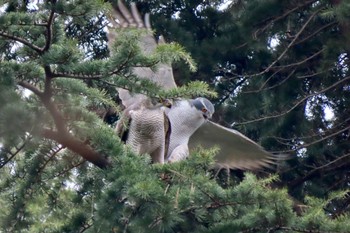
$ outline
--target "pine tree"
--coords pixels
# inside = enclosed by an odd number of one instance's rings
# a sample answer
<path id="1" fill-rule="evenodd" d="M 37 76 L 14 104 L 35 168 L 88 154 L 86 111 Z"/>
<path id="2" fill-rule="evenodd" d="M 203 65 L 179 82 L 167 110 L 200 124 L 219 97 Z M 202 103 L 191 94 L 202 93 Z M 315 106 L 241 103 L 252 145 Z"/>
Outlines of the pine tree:
<path id="1" fill-rule="evenodd" d="M 199 67 L 193 77 L 214 85 L 218 93 L 217 103 L 227 114 L 222 121 L 231 121 L 233 110 L 237 119 L 254 122 L 240 127 L 254 139 L 266 138 L 262 143 L 270 150 L 292 150 L 301 155 L 285 164 L 291 171 L 281 171 L 281 175 L 268 175 L 261 179 L 248 171 L 242 180 L 231 172 L 212 170 L 215 150 L 205 151 L 198 149 L 188 160 L 173 164 L 152 164 L 149 157 L 136 155 L 126 149 L 113 130 L 113 121 L 106 123 L 100 113 L 109 110 L 118 114 L 120 108 L 116 99 L 115 87 L 122 87 L 157 99 L 205 95 L 214 97 L 206 82 L 189 82 L 190 68 L 194 68 L 194 63 L 182 47 L 172 44 L 160 48 L 151 56 L 142 55 L 137 43 L 140 33 L 134 30 L 125 31 L 114 45 L 109 57 L 104 28 L 110 6 L 102 1 L 67 1 L 51 0 L 31 5 L 27 2 L 1 1 L 4 11 L 0 16 L 0 47 L 1 51 L 0 76 L 0 202 L 2 209 L 0 213 L 0 230 L 6 232 L 252 232 L 346 232 L 350 227 L 348 208 L 348 174 L 342 176 L 348 167 L 346 151 L 348 101 L 347 78 L 347 49 L 341 38 L 346 36 L 346 27 L 336 27 L 346 21 L 346 0 L 333 9 L 329 2 L 239 1 L 225 11 L 216 10 L 220 2 L 197 1 L 167 2 L 156 15 L 155 20 L 162 20 L 166 28 L 156 29 L 170 39 L 177 41 L 190 51 Z M 179 74 L 184 75 L 180 83 L 187 84 L 176 91 L 163 92 L 155 84 L 141 80 L 131 74 L 131 69 L 136 63 L 156 68 L 158 62 L 174 62 Z M 294 106 L 287 105 L 316 91 L 323 95 L 314 95 L 280 117 L 267 117 L 271 113 L 277 114 Z M 331 103 L 336 117 L 331 123 L 325 120 L 322 107 Z M 144 10 L 159 9 L 158 1 L 151 1 L 149 6 L 144 2 L 140 5 Z M 266 46 L 273 37 L 280 42 L 274 49 Z M 318 141 L 317 132 L 326 132 L 325 139 Z M 286 137 L 293 145 L 277 143 Z M 180 17 L 176 19 L 170 17 L 180 9 Z M 294 137 L 302 138 L 306 151 Z M 294 38 L 285 34 L 285 28 L 289 29 Z M 289 52 L 279 58 L 287 47 Z M 291 195 L 301 203 L 297 206 Z M 317 80 L 314 76 L 318 73 L 323 73 Z M 263 121 L 257 120 L 262 116 L 268 118 Z M 259 89 L 254 95 L 246 94 Z M 286 16 L 280 20 L 278 13 Z M 334 93 L 333 88 L 343 92 Z M 322 171 L 326 177 L 319 177 Z M 303 210 L 295 212 L 296 207 Z"/>
<path id="2" fill-rule="evenodd" d="M 216 102 L 217 120 L 224 125 L 236 128 L 272 151 L 289 154 L 291 158 L 284 167 L 280 168 L 282 183 L 288 186 L 289 192 L 300 201 L 308 194 L 326 198 L 330 192 L 348 188 L 349 178 L 349 107 L 349 25 L 349 1 L 234 1 L 227 9 L 222 11 L 208 7 L 207 3 L 195 2 L 191 14 L 186 6 L 187 2 L 182 5 L 175 1 L 170 1 L 167 7 L 161 8 L 156 15 L 159 21 L 157 30 L 183 45 L 192 54 L 198 65 L 198 70 L 193 76 L 212 84 L 219 96 Z M 342 202 L 337 202 L 337 212 L 341 213 L 349 211 L 349 198 Z M 170 16 L 176 12 L 180 17 L 175 19 Z M 200 23 L 191 23 L 194 16 Z M 203 28 L 211 28 L 204 30 L 207 34 L 202 35 Z M 167 25 L 165 28 L 159 25 Z M 331 116 L 327 115 L 330 110 Z"/>

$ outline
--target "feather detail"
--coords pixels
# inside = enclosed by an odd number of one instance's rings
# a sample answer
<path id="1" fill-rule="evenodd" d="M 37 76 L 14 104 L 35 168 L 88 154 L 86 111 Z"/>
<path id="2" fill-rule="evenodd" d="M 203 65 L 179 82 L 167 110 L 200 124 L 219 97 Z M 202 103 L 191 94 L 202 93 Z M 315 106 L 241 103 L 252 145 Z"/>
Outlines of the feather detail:
<path id="1" fill-rule="evenodd" d="M 227 128 L 212 122 L 208 121 L 199 128 L 190 138 L 189 145 L 190 151 L 199 146 L 206 148 L 210 148 L 215 146 L 219 147 L 219 151 L 215 158 L 217 168 L 225 168 L 249 170 L 254 170 L 269 167 L 285 157 L 285 156 L 274 155 L 266 151 L 259 145 L 239 132 L 235 130 Z"/>

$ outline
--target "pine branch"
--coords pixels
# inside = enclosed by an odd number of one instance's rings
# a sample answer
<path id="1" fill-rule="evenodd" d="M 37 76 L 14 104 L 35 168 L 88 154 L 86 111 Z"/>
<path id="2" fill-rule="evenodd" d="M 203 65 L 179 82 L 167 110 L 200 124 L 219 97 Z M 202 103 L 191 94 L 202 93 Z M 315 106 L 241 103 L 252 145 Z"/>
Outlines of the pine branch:
<path id="1" fill-rule="evenodd" d="M 16 36 L 10 35 L 3 31 L 0 31 L 0 36 L 1 36 L 5 38 L 13 40 L 21 43 L 32 49 L 38 53 L 41 54 L 43 51 L 43 49 L 33 44 L 27 40 L 24 39 Z"/>
<path id="2" fill-rule="evenodd" d="M 38 174 L 40 174 L 46 167 L 49 163 L 63 148 L 62 144 L 61 146 L 60 144 L 57 148 L 53 148 L 49 155 L 49 157 L 45 162 L 38 170 Z"/>
<path id="3" fill-rule="evenodd" d="M 44 93 L 41 91 L 35 86 L 25 81 L 19 81 L 18 84 L 19 85 L 31 91 L 36 95 L 39 97 L 43 96 Z"/>
<path id="4" fill-rule="evenodd" d="M 48 139 L 54 140 L 59 143 L 76 153 L 80 155 L 85 159 L 91 162 L 101 168 L 105 168 L 110 166 L 110 162 L 105 158 L 93 149 L 88 145 L 76 138 L 71 135 L 67 130 L 64 117 L 56 105 L 51 98 L 51 79 L 47 77 L 46 79 L 44 92 L 40 91 L 38 88 L 24 81 L 20 81 L 18 84 L 30 90 L 37 95 L 54 120 L 57 131 L 45 130 L 45 129 L 41 132 L 41 136 Z M 50 71 L 46 70 L 47 75 L 50 75 Z"/>
<path id="5" fill-rule="evenodd" d="M 239 232 L 245 233 L 252 232 L 277 232 L 281 231 L 288 232 L 294 231 L 292 232 L 309 233 L 331 233 L 328 231 L 314 230 L 306 229 L 302 229 L 294 227 L 277 226 L 272 228 L 271 227 L 267 228 L 259 228 L 261 227 L 250 228 Z"/>
<path id="6" fill-rule="evenodd" d="M 41 50 L 44 52 L 49 50 L 52 42 L 52 29 L 53 23 L 55 16 L 55 12 L 52 10 L 51 10 L 47 25 L 46 26 L 46 32 L 47 30 L 46 35 L 47 33 L 46 42 L 44 48 Z M 54 8 L 55 7 L 51 8 L 54 9 Z"/>
<path id="7" fill-rule="evenodd" d="M 69 133 L 59 132 L 46 129 L 42 130 L 41 135 L 45 138 L 53 140 L 59 143 L 65 147 L 66 147 L 72 151 L 82 156 L 83 158 L 92 163 L 100 168 L 106 168 L 110 166 L 111 165 L 109 161 L 103 156 L 97 152 L 92 148 L 88 145 L 82 141 L 74 137 Z"/>
<path id="8" fill-rule="evenodd" d="M 58 177 L 62 176 L 68 172 L 74 169 L 75 168 L 79 167 L 80 166 L 86 162 L 85 160 L 82 161 L 76 164 L 74 164 L 70 167 L 60 172 L 56 175 L 53 177 Z"/>
<path id="9" fill-rule="evenodd" d="M 56 105 L 54 104 L 50 98 L 50 89 L 51 89 L 49 81 L 46 81 L 45 88 L 44 92 L 40 91 L 38 88 L 31 84 L 27 82 L 23 81 L 19 81 L 18 84 L 23 87 L 31 91 L 38 96 L 41 101 L 52 116 L 58 131 L 65 132 L 66 130 L 65 122 L 64 118 L 61 113 L 58 109 Z"/>
<path id="10" fill-rule="evenodd" d="M 53 78 L 63 78 L 61 77 L 67 78 L 83 80 L 97 80 L 101 79 L 106 76 L 99 74 L 93 75 L 87 74 L 89 75 L 83 74 L 68 73 L 60 72 L 54 72 L 53 74 Z M 114 73 L 115 72 L 111 72 L 110 75 L 113 75 Z"/>
<path id="11" fill-rule="evenodd" d="M 41 100 L 43 104 L 49 112 L 55 123 L 55 125 L 58 131 L 62 133 L 63 133 L 67 132 L 66 123 L 65 125 L 65 120 L 62 114 L 58 109 L 58 108 L 54 102 L 51 99 L 47 98 L 41 98 Z"/>
<path id="12" fill-rule="evenodd" d="M 0 36 L 9 39 L 19 42 L 23 44 L 37 52 L 37 53 L 42 54 L 48 50 L 49 49 L 52 42 L 52 27 L 55 15 L 53 10 L 52 10 L 49 17 L 48 22 L 47 24 L 33 24 L 36 26 L 43 26 L 47 28 L 47 36 L 45 46 L 42 48 L 35 45 L 27 40 L 23 38 L 11 35 L 3 31 L 0 31 Z"/>
<path id="13" fill-rule="evenodd" d="M 5 161 L 0 164 L 0 170 L 3 167 L 13 159 L 25 146 L 27 142 L 26 140 L 18 149 L 16 146 L 16 151 L 13 153 L 12 154 L 11 150 L 6 150 L 5 148 L 1 149 L 4 150 L 9 154 L 11 155 L 10 158 L 9 158 Z"/>
<path id="14" fill-rule="evenodd" d="M 51 78 L 58 78 L 62 77 L 75 79 L 86 80 L 99 80 L 104 78 L 107 76 L 111 76 L 119 73 L 124 69 L 126 68 L 128 63 L 130 62 L 132 55 L 133 54 L 128 54 L 127 58 L 122 62 L 119 64 L 117 68 L 110 72 L 104 75 L 102 74 L 96 74 L 94 75 L 81 73 L 77 73 L 71 72 L 73 73 L 57 72 L 52 72 Z"/>

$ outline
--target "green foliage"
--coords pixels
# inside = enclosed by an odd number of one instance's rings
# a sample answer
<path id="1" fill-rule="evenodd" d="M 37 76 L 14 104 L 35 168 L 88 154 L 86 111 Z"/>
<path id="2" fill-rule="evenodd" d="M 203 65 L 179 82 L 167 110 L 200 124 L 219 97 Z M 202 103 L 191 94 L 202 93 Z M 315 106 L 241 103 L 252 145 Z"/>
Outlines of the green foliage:
<path id="1" fill-rule="evenodd" d="M 100 13 L 106 11 L 108 8 L 102 0 L 89 0 L 87 1 L 79 0 L 77 1 L 72 2 L 66 1 L 50 2 L 49 1 L 45 7 L 46 7 L 53 10 L 64 17 L 68 17 L 66 18 L 73 17 L 70 19 L 77 23 L 83 24 L 86 19 L 90 19 L 94 17 Z"/>
<path id="2" fill-rule="evenodd" d="M 124 230 L 128 232 L 142 231 L 146 229 L 158 232 L 200 231 L 205 227 L 214 231 L 222 225 L 232 224 L 234 219 L 237 219 L 237 228 L 242 227 L 238 220 L 246 222 L 244 218 L 255 208 L 262 209 L 262 205 L 266 205 L 266 211 L 275 216 L 288 219 L 292 215 L 290 207 L 291 203 L 285 190 L 280 192 L 269 190 L 268 185 L 273 179 L 258 181 L 253 175 L 249 175 L 239 186 L 224 189 L 218 185 L 212 173 L 207 171 L 213 163 L 213 152 L 200 152 L 193 154 L 189 160 L 174 164 L 149 166 L 149 160 L 127 155 L 118 161 L 118 169 L 108 172 L 107 187 L 97 207 L 97 229 L 102 232 L 114 229 Z M 274 214 L 275 209 L 271 209 L 278 197 L 282 199 L 280 204 L 274 207 L 283 213 L 283 217 Z M 250 225 L 245 227 L 250 228 L 257 221 L 251 216 Z M 121 175 L 128 173 L 128 177 Z M 272 219 L 271 225 L 275 224 Z"/>
<path id="3" fill-rule="evenodd" d="M 27 1 L 0 1 L 1 5 L 8 2 L 0 19 L 0 232 L 346 232 L 350 230 L 348 169 L 349 165 L 349 81 L 347 31 L 346 23 L 349 17 L 347 0 L 331 6 L 328 1 L 235 1 L 225 10 L 216 9 L 223 1 L 139 1 L 140 10 L 154 12 L 153 22 L 156 34 L 163 34 L 168 41 L 178 41 L 167 44 L 160 44 L 154 53 L 142 53 L 139 41 L 149 31 L 120 29 L 107 59 L 105 27 L 109 6 L 102 1 L 89 0 L 85 1 L 35 1 L 35 8 L 30 8 Z M 252 139 L 261 141 L 266 149 L 299 155 L 277 167 L 279 174 L 219 171 L 214 168 L 215 149 L 195 151 L 188 160 L 172 164 L 152 164 L 149 155 L 135 156 L 119 139 L 110 125 L 102 120 L 108 110 L 119 115 L 120 107 L 116 98 L 117 86 L 161 100 L 204 96 L 215 99 L 216 111 L 222 114 L 215 119 L 227 125 L 237 121 L 237 126 Z M 179 88 L 165 91 L 154 83 L 135 76 L 131 70 L 137 65 L 157 71 L 159 63 L 172 64 Z M 103 170 L 83 159 L 92 151 L 101 158 L 107 158 L 110 166 Z M 324 109 L 331 106 L 335 117 L 327 120 Z M 67 138 L 74 141 L 79 148 L 73 148 Z M 270 42 L 275 39 L 279 41 L 274 47 Z M 84 153 L 78 153 L 80 148 L 85 148 Z"/>
<path id="4" fill-rule="evenodd" d="M 349 14 L 349 10 L 350 6 L 349 2 L 345 1 L 340 1 L 339 3 L 335 5 L 329 6 L 324 10 L 323 9 L 322 13 L 319 15 L 323 18 L 327 20 L 331 20 L 335 18 L 336 18 L 341 22 L 347 23 L 346 22 L 350 15 Z"/>
<path id="5" fill-rule="evenodd" d="M 215 92 L 211 91 L 208 85 L 202 82 L 193 82 L 185 86 L 167 91 L 162 90 L 158 85 L 148 80 L 138 78 L 131 74 L 131 68 L 139 66 L 142 64 L 157 72 L 157 64 L 162 63 L 170 63 L 182 60 L 186 62 L 191 70 L 195 71 L 195 63 L 182 47 L 174 43 L 170 44 L 160 44 L 154 54 L 142 54 L 138 40 L 148 32 L 143 30 L 125 29 L 118 32 L 118 38 L 112 46 L 111 57 L 106 65 L 108 70 L 111 70 L 106 75 L 117 72 L 124 73 L 128 78 L 126 79 L 118 75 L 116 76 L 112 76 L 112 84 L 121 87 L 123 87 L 136 93 L 142 93 L 154 98 L 164 99 L 167 98 L 169 99 L 183 97 L 209 96 L 214 97 L 216 96 Z M 81 68 L 83 73 L 86 66 L 85 64 L 83 65 L 78 65 L 73 72 L 79 72 Z M 99 68 L 102 67 L 101 65 L 93 67 Z M 91 70 L 86 73 L 91 75 Z"/>
<path id="6" fill-rule="evenodd" d="M 194 98 L 200 96 L 210 97 L 212 98 L 217 97 L 217 93 L 211 90 L 208 84 L 204 82 L 200 81 L 195 81 L 191 82 L 186 85 L 179 87 L 175 89 L 172 89 L 168 91 L 164 91 L 164 90 L 160 91 L 159 96 L 162 99 L 166 99 L 187 98 Z"/>
<path id="7" fill-rule="evenodd" d="M 156 48 L 157 54 L 159 57 L 159 61 L 160 61 L 164 63 L 172 64 L 173 62 L 177 62 L 181 60 L 184 60 L 185 62 L 189 67 L 192 72 L 196 71 L 197 69 L 196 65 L 194 61 L 190 56 L 184 49 L 182 46 L 176 43 L 172 43 L 168 44 L 161 44 Z"/>
<path id="8" fill-rule="evenodd" d="M 78 62 L 82 59 L 82 55 L 80 51 L 76 46 L 77 42 L 72 40 L 63 40 L 56 44 L 53 44 L 50 50 L 43 55 L 41 57 L 41 63 L 44 65 L 58 65 L 58 70 L 64 70 L 64 67 L 68 67 L 73 65 Z"/>

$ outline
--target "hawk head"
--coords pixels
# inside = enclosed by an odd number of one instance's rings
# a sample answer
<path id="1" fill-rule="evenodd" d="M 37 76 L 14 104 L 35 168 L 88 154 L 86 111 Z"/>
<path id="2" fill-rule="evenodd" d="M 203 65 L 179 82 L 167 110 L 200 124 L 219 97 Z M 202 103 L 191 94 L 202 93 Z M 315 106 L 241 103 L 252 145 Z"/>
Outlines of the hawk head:
<path id="1" fill-rule="evenodd" d="M 199 97 L 197 98 L 192 100 L 191 103 L 198 111 L 200 111 L 204 118 L 205 119 L 211 119 L 211 118 L 215 111 L 213 104 L 207 99 L 203 97 Z"/>

